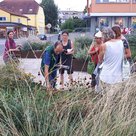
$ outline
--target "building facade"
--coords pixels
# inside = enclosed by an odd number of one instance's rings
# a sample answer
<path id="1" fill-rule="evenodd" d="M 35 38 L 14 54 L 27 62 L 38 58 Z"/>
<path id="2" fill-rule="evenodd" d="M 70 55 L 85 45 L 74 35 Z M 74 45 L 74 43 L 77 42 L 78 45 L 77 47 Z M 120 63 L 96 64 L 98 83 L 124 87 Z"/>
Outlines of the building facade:
<path id="1" fill-rule="evenodd" d="M 27 36 L 31 34 L 35 34 L 39 33 L 40 34 L 44 34 L 45 32 L 45 19 L 43 10 L 38 3 L 34 0 L 2 0 L 4 1 L 0 2 L 0 32 L 1 34 L 3 30 L 6 31 L 9 29 L 11 29 L 15 31 L 17 35 L 17 37 L 20 36 Z"/>
<path id="2" fill-rule="evenodd" d="M 83 17 L 83 12 L 75 11 L 69 11 L 71 10 L 67 11 L 68 10 L 64 11 L 59 11 L 58 15 L 59 17 L 59 21 L 60 19 L 61 23 L 63 23 L 70 18 L 78 18 L 82 19 Z"/>
<path id="3" fill-rule="evenodd" d="M 112 27 L 114 25 L 120 25 L 121 28 L 131 28 L 136 29 L 136 0 L 91 0 L 87 0 L 87 9 L 88 13 L 86 14 L 85 19 L 87 19 L 89 23 L 90 29 L 90 30 L 93 34 L 96 30 L 98 28 L 100 29 L 107 26 Z"/>

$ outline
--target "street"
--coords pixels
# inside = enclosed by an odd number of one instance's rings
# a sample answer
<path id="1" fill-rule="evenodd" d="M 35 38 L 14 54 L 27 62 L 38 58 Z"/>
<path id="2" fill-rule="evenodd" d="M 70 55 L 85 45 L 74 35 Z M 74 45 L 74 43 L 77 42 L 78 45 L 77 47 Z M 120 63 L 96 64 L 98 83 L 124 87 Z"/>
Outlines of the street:
<path id="1" fill-rule="evenodd" d="M 4 49 L 5 39 L 0 39 L 0 56 L 2 56 L 4 51 Z"/>

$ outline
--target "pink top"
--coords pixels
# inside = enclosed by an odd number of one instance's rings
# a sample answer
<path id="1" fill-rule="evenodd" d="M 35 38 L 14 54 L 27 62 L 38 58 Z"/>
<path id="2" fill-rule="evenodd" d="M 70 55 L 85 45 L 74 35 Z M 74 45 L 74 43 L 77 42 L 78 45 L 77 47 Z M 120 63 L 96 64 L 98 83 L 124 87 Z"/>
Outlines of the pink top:
<path id="1" fill-rule="evenodd" d="M 16 45 L 13 39 L 8 38 L 5 43 L 5 52 L 4 50 L 3 60 L 7 60 L 9 57 L 9 55 L 8 50 L 11 49 L 15 49 L 16 47 Z"/>

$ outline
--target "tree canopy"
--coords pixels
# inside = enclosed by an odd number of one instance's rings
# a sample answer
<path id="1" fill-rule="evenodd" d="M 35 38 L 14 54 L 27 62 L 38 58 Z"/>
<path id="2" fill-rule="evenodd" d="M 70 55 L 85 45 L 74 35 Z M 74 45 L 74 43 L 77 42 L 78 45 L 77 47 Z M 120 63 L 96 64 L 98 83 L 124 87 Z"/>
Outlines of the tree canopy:
<path id="1" fill-rule="evenodd" d="M 55 5 L 54 0 L 42 0 L 41 5 L 43 7 L 45 18 L 45 24 L 46 26 L 49 22 L 52 26 L 53 29 L 58 23 L 58 7 Z"/>
<path id="2" fill-rule="evenodd" d="M 66 22 L 61 25 L 61 29 L 67 29 L 74 30 L 75 28 L 86 27 L 86 22 L 83 20 L 79 18 L 69 18 L 69 19 L 65 21 Z"/>

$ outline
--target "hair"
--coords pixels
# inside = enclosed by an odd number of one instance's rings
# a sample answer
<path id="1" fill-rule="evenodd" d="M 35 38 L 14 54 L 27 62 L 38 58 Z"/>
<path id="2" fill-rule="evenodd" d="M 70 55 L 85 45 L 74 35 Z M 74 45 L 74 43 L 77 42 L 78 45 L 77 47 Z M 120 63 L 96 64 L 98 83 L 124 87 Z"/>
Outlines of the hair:
<path id="1" fill-rule="evenodd" d="M 112 29 L 115 33 L 115 37 L 117 38 L 121 36 L 121 30 L 119 26 L 113 26 Z"/>
<path id="2" fill-rule="evenodd" d="M 102 33 L 104 41 L 105 42 L 115 38 L 115 34 L 113 30 L 111 28 L 107 27 L 105 27 L 104 29 L 103 27 Z"/>
<path id="3" fill-rule="evenodd" d="M 54 47 L 55 49 L 58 45 L 62 45 L 63 48 L 63 46 L 61 41 L 57 41 L 58 42 L 55 42 Z"/>
<path id="4" fill-rule="evenodd" d="M 12 30 L 9 30 L 7 33 L 8 36 L 11 32 L 14 33 Z"/>
<path id="5" fill-rule="evenodd" d="M 69 35 L 68 31 L 63 31 L 62 34 L 62 36 L 65 32 L 68 36 Z"/>

